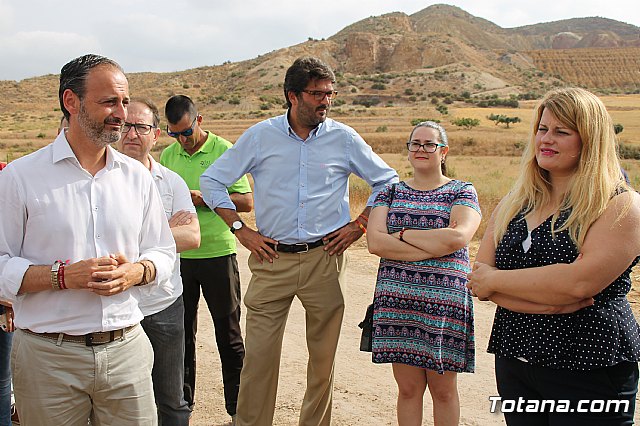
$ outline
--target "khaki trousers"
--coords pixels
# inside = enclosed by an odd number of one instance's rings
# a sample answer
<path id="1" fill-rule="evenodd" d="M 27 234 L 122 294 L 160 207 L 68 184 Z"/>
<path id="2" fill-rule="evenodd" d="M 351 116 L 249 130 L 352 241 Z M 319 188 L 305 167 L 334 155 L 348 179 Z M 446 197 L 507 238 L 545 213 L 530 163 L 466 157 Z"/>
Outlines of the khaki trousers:
<path id="1" fill-rule="evenodd" d="M 49 426 L 53 425 L 86 426 L 90 417 L 93 426 L 114 425 L 145 425 L 157 426 L 157 415 L 151 378 L 153 359 L 152 347 L 141 326 L 136 326 L 122 338 L 103 345 L 91 346 L 73 342 L 62 342 L 58 345 L 56 341 L 16 330 L 14 338 L 11 359 L 15 397 L 21 425 L 26 426 Z"/>
<path id="2" fill-rule="evenodd" d="M 283 336 L 289 311 L 294 296 L 298 297 L 305 309 L 306 315 L 306 336 L 309 355 L 307 370 L 307 387 L 302 404 L 299 425 L 330 425 L 331 417 L 335 351 L 337 347 L 344 310 L 343 286 L 345 277 L 346 255 L 330 256 L 321 246 L 306 253 L 279 253 L 280 258 L 260 264 L 252 254 L 248 260 L 252 275 L 244 301 L 247 309 L 244 365 L 241 374 L 237 413 L 237 425 L 268 426 L 273 423 Z"/>

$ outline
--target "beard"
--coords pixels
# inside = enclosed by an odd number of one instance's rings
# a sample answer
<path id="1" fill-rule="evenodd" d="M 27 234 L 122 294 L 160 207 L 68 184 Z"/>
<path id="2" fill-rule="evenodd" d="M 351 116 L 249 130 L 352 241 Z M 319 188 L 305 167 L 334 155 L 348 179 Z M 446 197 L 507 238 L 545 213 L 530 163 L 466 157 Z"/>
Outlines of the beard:
<path id="1" fill-rule="evenodd" d="M 81 101 L 78 117 L 79 125 L 87 137 L 89 139 L 98 147 L 103 148 L 110 144 L 114 143 L 120 140 L 121 134 L 120 130 L 108 130 L 105 128 L 105 124 L 111 124 L 122 125 L 122 123 L 116 118 L 109 117 L 102 122 L 98 122 L 92 119 L 86 111 L 84 107 L 84 102 Z"/>
<path id="2" fill-rule="evenodd" d="M 298 107 L 297 113 L 301 124 L 309 128 L 314 128 L 326 120 L 328 113 L 330 109 L 330 105 L 325 106 L 321 106 L 315 107 L 311 105 L 305 103 L 301 103 Z M 325 114 L 321 116 L 318 115 L 318 112 L 324 110 Z"/>

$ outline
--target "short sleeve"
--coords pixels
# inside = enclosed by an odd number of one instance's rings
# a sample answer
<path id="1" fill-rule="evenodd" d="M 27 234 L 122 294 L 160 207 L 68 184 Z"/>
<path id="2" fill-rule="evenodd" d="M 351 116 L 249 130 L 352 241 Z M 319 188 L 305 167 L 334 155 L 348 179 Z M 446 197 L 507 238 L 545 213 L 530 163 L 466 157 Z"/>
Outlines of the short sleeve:
<path id="1" fill-rule="evenodd" d="M 377 195 L 373 205 L 373 208 L 381 206 L 384 206 L 389 207 L 389 205 L 390 195 L 393 184 L 386 184 L 384 187 Z"/>
<path id="2" fill-rule="evenodd" d="M 455 198 L 453 202 L 453 206 L 460 205 L 468 207 L 473 209 L 481 214 L 481 211 L 476 190 L 472 184 L 467 182 L 462 182 L 461 186 L 457 192 Z"/>

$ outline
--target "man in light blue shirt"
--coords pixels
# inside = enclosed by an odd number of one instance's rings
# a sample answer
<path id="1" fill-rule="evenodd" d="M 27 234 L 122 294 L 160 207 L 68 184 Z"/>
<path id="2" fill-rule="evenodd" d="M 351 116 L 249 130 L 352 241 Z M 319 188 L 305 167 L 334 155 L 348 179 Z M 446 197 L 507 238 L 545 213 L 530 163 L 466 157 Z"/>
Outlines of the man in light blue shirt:
<path id="1" fill-rule="evenodd" d="M 365 233 L 368 215 L 376 195 L 383 186 L 398 181 L 397 175 L 352 128 L 326 117 L 336 93 L 334 89 L 335 77 L 331 69 L 317 58 L 298 58 L 286 72 L 284 91 L 289 109 L 286 114 L 263 121 L 253 126 L 201 176 L 200 185 L 204 200 L 230 227 L 240 242 L 252 252 L 248 263 L 253 274 L 244 300 L 247 308 L 245 362 L 241 375 L 237 412 L 237 425 L 271 425 L 274 414 L 282 340 L 288 312 L 294 296 L 300 299 L 306 310 L 309 359 L 306 390 L 300 414 L 300 424 L 329 425 L 331 417 L 334 360 L 344 309 L 343 293 L 345 260 L 344 251 Z M 246 173 L 252 173 L 255 186 L 254 192 L 257 232 L 242 223 L 225 189 Z M 349 203 L 349 177 L 353 172 L 372 186 L 373 191 L 362 214 L 351 222 Z"/>

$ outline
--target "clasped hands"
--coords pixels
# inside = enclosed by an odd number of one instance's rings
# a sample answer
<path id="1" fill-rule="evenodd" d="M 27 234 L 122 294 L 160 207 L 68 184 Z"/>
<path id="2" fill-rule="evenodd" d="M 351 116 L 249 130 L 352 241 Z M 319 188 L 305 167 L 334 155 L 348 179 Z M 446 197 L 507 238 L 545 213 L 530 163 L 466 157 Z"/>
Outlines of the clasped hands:
<path id="1" fill-rule="evenodd" d="M 141 281 L 144 268 L 142 265 L 130 262 L 123 253 L 119 253 L 97 258 L 86 259 L 69 265 L 65 267 L 64 278 L 67 288 L 72 289 L 87 289 L 101 296 L 111 296 L 127 290 Z"/>

